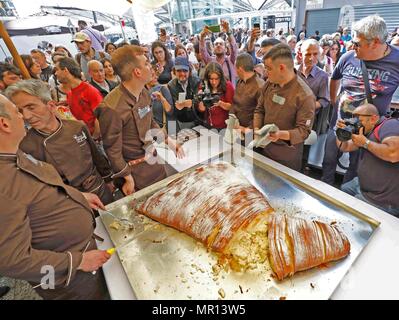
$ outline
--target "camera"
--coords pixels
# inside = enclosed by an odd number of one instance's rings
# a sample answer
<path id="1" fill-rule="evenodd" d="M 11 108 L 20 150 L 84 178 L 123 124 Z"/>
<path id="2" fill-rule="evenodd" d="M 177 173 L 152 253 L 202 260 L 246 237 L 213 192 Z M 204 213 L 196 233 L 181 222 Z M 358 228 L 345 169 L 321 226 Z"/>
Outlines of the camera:
<path id="1" fill-rule="evenodd" d="M 362 127 L 360 122 L 358 118 L 351 118 L 349 119 L 344 119 L 345 124 L 345 128 L 337 128 L 336 133 L 338 140 L 343 142 L 351 140 L 352 134 L 357 134 L 359 133 L 359 129 Z"/>
<path id="2" fill-rule="evenodd" d="M 197 94 L 196 97 L 195 97 L 198 102 L 203 102 L 205 108 L 210 109 L 215 103 L 219 102 L 220 98 L 220 95 L 217 93 L 211 93 L 209 86 L 207 81 L 203 81 L 203 85 L 202 86 L 204 89 L 204 91 Z"/>
<path id="3" fill-rule="evenodd" d="M 203 102 L 204 106 L 208 109 L 210 108 L 216 103 L 220 100 L 220 95 L 216 93 L 212 93 L 208 91 L 204 91 L 203 93 L 198 93 L 196 96 L 196 100 L 197 98 L 198 102 Z"/>

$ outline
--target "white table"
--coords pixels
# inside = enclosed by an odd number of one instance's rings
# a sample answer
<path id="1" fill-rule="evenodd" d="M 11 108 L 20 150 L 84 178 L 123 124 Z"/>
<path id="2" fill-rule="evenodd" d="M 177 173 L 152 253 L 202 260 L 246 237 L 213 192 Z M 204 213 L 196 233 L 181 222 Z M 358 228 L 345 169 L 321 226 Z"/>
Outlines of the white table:
<path id="1" fill-rule="evenodd" d="M 326 194 L 330 195 L 374 219 L 381 222 L 371 239 L 333 294 L 331 299 L 399 299 L 399 219 L 394 217 L 327 184 L 296 172 L 269 159 L 264 159 L 268 164 L 296 178 Z M 136 298 L 116 253 L 103 267 L 104 272 L 109 291 L 112 299 L 124 300 Z M 228 150 L 229 146 L 225 143 L 221 147 L 201 145 L 197 139 L 186 142 L 185 147 L 189 152 L 187 162 L 177 161 L 169 163 L 179 172 L 193 166 L 198 163 L 217 156 L 220 152 Z M 113 246 L 101 220 L 97 217 L 97 226 L 96 233 L 105 239 L 103 243 L 99 244 L 99 248 L 106 249 Z M 205 133 L 198 140 L 216 139 L 215 133 Z M 165 153 L 160 152 L 160 157 L 165 157 Z"/>

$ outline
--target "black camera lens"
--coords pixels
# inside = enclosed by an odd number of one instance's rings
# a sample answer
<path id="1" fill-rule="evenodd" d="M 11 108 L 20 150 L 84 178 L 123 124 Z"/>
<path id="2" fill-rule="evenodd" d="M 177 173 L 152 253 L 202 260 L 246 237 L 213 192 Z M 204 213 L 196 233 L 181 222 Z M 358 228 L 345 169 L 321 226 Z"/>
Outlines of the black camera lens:
<path id="1" fill-rule="evenodd" d="M 336 135 L 339 141 L 345 142 L 350 140 L 352 136 L 352 130 L 345 127 L 346 128 L 338 128 L 336 131 Z"/>

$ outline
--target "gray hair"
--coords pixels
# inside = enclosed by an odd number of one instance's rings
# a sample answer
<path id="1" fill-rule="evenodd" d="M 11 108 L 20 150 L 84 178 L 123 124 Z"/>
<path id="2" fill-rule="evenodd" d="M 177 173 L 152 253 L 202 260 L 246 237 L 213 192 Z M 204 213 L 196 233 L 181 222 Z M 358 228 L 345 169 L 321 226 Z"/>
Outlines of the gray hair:
<path id="1" fill-rule="evenodd" d="M 291 42 L 293 40 L 297 41 L 297 37 L 294 35 L 289 35 L 287 38 L 287 43 Z"/>
<path id="2" fill-rule="evenodd" d="M 304 41 L 303 40 L 301 47 L 301 51 L 304 52 L 308 47 L 313 46 L 317 46 L 315 47 L 320 48 L 319 42 L 317 40 L 313 39 L 308 39 Z"/>
<path id="3" fill-rule="evenodd" d="M 386 24 L 383 18 L 377 15 L 372 15 L 364 18 L 354 23 L 352 27 L 352 33 L 355 34 L 364 36 L 368 41 L 375 39 L 379 39 L 380 43 L 385 43 L 388 37 L 388 33 Z"/>
<path id="4" fill-rule="evenodd" d="M 242 53 L 238 55 L 236 59 L 236 66 L 237 68 L 242 67 L 244 71 L 249 72 L 253 71 L 254 67 L 254 63 L 251 55 L 247 53 Z"/>
<path id="5" fill-rule="evenodd" d="M 92 66 L 97 65 L 103 67 L 103 64 L 100 62 L 96 60 L 90 60 L 87 65 L 89 71 L 91 70 Z"/>
<path id="6" fill-rule="evenodd" d="M 327 46 L 332 47 L 333 43 L 332 39 L 329 37 L 325 37 L 323 36 L 319 42 L 320 46 L 323 47 Z"/>
<path id="7" fill-rule="evenodd" d="M 44 103 L 46 104 L 50 101 L 52 101 L 51 93 L 48 84 L 40 80 L 34 79 L 28 80 L 23 80 L 9 86 L 5 91 L 5 95 L 10 99 L 18 93 L 22 92 L 32 96 L 37 97 Z"/>
<path id="8" fill-rule="evenodd" d="M 7 111 L 5 107 L 5 104 L 3 100 L 7 99 L 4 96 L 0 94 L 0 117 L 5 117 L 3 118 L 11 119 L 11 117 L 9 113 Z"/>

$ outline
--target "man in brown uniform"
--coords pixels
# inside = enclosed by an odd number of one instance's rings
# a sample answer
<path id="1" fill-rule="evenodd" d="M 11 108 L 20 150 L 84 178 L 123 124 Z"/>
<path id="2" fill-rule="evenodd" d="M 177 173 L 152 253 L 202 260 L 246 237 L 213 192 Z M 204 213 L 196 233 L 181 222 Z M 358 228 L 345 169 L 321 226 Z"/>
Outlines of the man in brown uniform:
<path id="1" fill-rule="evenodd" d="M 118 49 L 112 54 L 112 61 L 116 72 L 123 82 L 106 96 L 96 112 L 100 125 L 104 148 L 108 156 L 114 173 L 113 178 L 123 178 L 122 192 L 126 195 L 132 194 L 135 190 L 139 190 L 165 178 L 166 174 L 164 165 L 158 163 L 155 150 L 152 144 L 154 135 L 150 130 L 157 131 L 155 135 L 160 134 L 160 129 L 153 117 L 151 106 L 151 97 L 145 86 L 151 79 L 151 66 L 141 47 L 129 45 Z M 166 141 L 179 158 L 184 156 L 183 149 L 173 140 L 167 137 Z"/>
<path id="2" fill-rule="evenodd" d="M 239 121 L 241 131 L 245 132 L 247 128 L 253 127 L 253 116 L 261 91 L 261 89 L 266 82 L 258 77 L 254 71 L 254 65 L 252 57 L 247 53 L 240 53 L 236 60 L 236 68 L 239 79 L 237 83 L 235 92 L 234 94 L 232 107 L 229 113 L 235 114 Z"/>
<path id="3" fill-rule="evenodd" d="M 268 134 L 268 139 L 273 141 L 262 150 L 262 154 L 286 166 L 298 171 L 301 169 L 301 165 L 303 149 L 303 143 L 309 135 L 311 130 L 315 112 L 315 98 L 311 90 L 305 82 L 296 74 L 290 48 L 284 44 L 279 44 L 274 46 L 264 57 L 264 62 L 268 76 L 268 81 L 262 90 L 254 116 L 254 128 L 255 134 L 258 129 L 267 124 L 276 124 L 280 131 Z"/>
<path id="4" fill-rule="evenodd" d="M 102 207 L 100 199 L 92 194 L 84 194 L 64 184 L 56 170 L 49 164 L 39 161 L 19 150 L 18 145 L 25 135 L 23 118 L 14 105 L 4 97 L 0 95 L 0 222 L 1 229 L 0 236 L 0 274 L 2 275 L 29 281 L 44 299 L 103 299 L 108 297 L 105 282 L 101 271 L 94 275 L 90 272 L 97 270 L 111 257 L 106 251 L 96 250 L 96 245 L 93 238 L 94 222 L 91 208 Z"/>
<path id="5" fill-rule="evenodd" d="M 83 192 L 89 192 L 98 195 L 104 204 L 113 202 L 112 191 L 106 186 L 105 181 L 109 182 L 112 174 L 109 164 L 104 155 L 100 153 L 86 126 L 79 121 L 59 120 L 55 114 L 56 107 L 55 103 L 51 98 L 51 94 L 47 86 L 42 81 L 34 80 L 24 80 L 7 88 L 6 95 L 15 104 L 31 127 L 26 136 L 20 144 L 20 149 L 37 159 L 51 164 L 56 168 L 65 183 Z"/>

